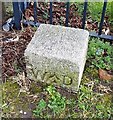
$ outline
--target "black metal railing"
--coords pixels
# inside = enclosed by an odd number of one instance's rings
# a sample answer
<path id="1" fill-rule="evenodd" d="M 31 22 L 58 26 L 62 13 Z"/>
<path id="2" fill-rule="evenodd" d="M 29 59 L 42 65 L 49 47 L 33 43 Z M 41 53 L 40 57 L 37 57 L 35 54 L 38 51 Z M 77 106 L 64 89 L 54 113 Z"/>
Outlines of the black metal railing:
<path id="1" fill-rule="evenodd" d="M 27 8 L 24 7 L 28 5 L 28 3 L 20 2 L 13 2 L 14 19 L 14 21 L 16 29 L 20 29 L 21 23 L 20 24 L 22 16 L 22 12 Z M 98 33 L 94 32 L 90 32 L 89 30 L 90 36 L 97 37 L 110 40 L 113 40 L 113 36 L 109 35 L 102 34 L 102 29 L 104 21 L 105 14 L 107 5 L 107 0 L 105 0 L 103 6 L 103 7 L 100 23 Z M 86 15 L 88 3 L 88 0 L 85 0 L 84 3 L 83 17 L 82 22 L 82 29 L 85 29 Z M 66 17 L 65 26 L 68 26 L 69 16 L 69 10 L 70 4 L 69 0 L 68 0 L 66 4 Z M 35 0 L 34 2 L 34 23 L 38 22 L 37 21 L 37 4 Z M 52 20 L 53 16 L 52 18 L 52 4 L 54 3 L 50 2 L 50 23 L 51 25 L 53 21 Z"/>

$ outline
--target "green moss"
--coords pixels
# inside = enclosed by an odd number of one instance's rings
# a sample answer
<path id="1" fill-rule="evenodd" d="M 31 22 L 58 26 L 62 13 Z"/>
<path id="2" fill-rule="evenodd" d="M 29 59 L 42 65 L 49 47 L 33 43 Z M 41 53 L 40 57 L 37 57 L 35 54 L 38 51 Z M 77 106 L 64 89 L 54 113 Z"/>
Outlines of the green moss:
<path id="1" fill-rule="evenodd" d="M 57 70 L 57 67 L 55 72 L 55 70 L 50 70 L 49 68 L 44 70 L 39 70 L 39 68 L 34 68 L 32 65 L 31 68 L 32 66 L 31 71 L 29 68 L 28 72 L 28 76 L 30 76 L 30 78 L 38 82 L 39 81 L 46 82 L 44 83 L 55 85 L 53 84 L 61 86 L 65 87 L 64 86 L 73 91 L 73 90 L 76 91 L 78 86 L 78 73 L 73 71 L 71 71 L 70 72 L 69 67 L 64 67 L 63 65 L 63 70 L 61 71 L 62 68 Z"/>
<path id="2" fill-rule="evenodd" d="M 33 100 L 33 98 L 29 98 L 29 95 L 27 93 L 23 92 L 22 91 L 19 95 L 20 87 L 16 82 L 14 83 L 10 80 L 6 81 L 8 82 L 2 84 L 2 117 L 6 117 L 11 118 L 16 117 L 16 118 L 21 116 L 20 112 L 21 110 L 26 111 L 30 111 L 29 106 Z M 30 93 L 33 94 L 41 92 L 41 88 L 38 86 L 36 86 L 36 85 L 33 81 L 31 85 L 31 89 Z"/>
<path id="3" fill-rule="evenodd" d="M 104 94 L 103 98 L 102 96 L 104 103 L 109 104 L 107 103 L 111 104 L 112 103 L 111 99 L 112 101 L 112 94 Z"/>

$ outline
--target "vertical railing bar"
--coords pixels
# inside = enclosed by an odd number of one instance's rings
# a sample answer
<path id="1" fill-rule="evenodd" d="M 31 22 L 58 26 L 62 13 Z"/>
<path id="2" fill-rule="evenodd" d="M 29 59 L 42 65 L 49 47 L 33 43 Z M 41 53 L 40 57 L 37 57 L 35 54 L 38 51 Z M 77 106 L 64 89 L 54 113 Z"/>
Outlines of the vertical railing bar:
<path id="1" fill-rule="evenodd" d="M 65 26 L 68 27 L 69 15 L 69 7 L 70 5 L 69 0 L 68 1 L 66 4 L 66 19 Z"/>
<path id="2" fill-rule="evenodd" d="M 25 8 L 24 2 L 20 2 L 20 7 L 22 12 L 24 12 Z"/>
<path id="3" fill-rule="evenodd" d="M 21 29 L 21 19 L 22 15 L 21 17 L 21 12 L 19 8 L 19 2 L 14 2 L 13 0 L 13 8 L 14 20 L 15 26 L 17 30 Z"/>
<path id="4" fill-rule="evenodd" d="M 101 35 L 102 31 L 102 29 L 104 21 L 105 14 L 107 5 L 107 0 L 105 0 L 104 3 L 102 12 L 101 21 L 100 22 L 98 35 Z"/>
<path id="5" fill-rule="evenodd" d="M 35 0 L 34 5 L 34 21 L 36 24 L 37 20 L 37 2 Z"/>
<path id="6" fill-rule="evenodd" d="M 24 0 L 24 11 L 29 5 L 29 4 L 28 0 Z"/>
<path id="7" fill-rule="evenodd" d="M 50 24 L 52 24 L 52 1 L 50 1 Z"/>
<path id="8" fill-rule="evenodd" d="M 28 0 L 24 0 L 25 10 L 29 5 L 30 1 Z"/>
<path id="9" fill-rule="evenodd" d="M 83 17 L 82 24 L 82 29 L 86 28 L 85 27 L 86 15 L 87 8 L 87 4 L 88 0 L 85 0 L 84 5 Z"/>
<path id="10" fill-rule="evenodd" d="M 26 9 L 29 5 L 29 2 L 25 2 L 25 7 Z"/>

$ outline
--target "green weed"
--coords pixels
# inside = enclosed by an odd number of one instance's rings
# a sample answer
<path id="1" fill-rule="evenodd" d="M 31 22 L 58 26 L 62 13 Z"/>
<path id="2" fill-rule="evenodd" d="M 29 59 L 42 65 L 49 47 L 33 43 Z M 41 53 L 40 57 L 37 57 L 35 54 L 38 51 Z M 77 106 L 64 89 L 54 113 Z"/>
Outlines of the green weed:
<path id="1" fill-rule="evenodd" d="M 47 106 L 46 102 L 42 99 L 41 99 L 38 104 L 36 108 L 37 109 L 33 111 L 33 114 L 37 117 L 39 117 L 43 115 L 42 113 L 44 109 L 45 111 L 46 106 Z"/>
<path id="2" fill-rule="evenodd" d="M 65 97 L 62 97 L 60 93 L 56 91 L 55 87 L 51 86 L 48 86 L 46 90 L 48 92 L 49 98 L 48 96 L 49 100 L 47 102 L 42 99 L 40 100 L 36 108 L 37 109 L 33 111 L 34 115 L 34 116 L 38 117 L 42 117 L 43 115 L 43 114 L 44 109 L 48 109 L 47 110 L 49 109 L 51 112 L 52 113 L 53 113 L 52 117 L 54 117 L 62 113 L 63 109 L 64 111 L 66 107 L 66 101 Z"/>
<path id="3" fill-rule="evenodd" d="M 96 38 L 92 38 L 91 42 L 90 40 L 89 42 L 88 57 L 87 57 L 89 62 L 94 65 L 98 68 L 109 70 L 112 70 L 113 68 L 113 48 L 110 44 L 109 42 L 105 42 L 105 43 L 102 41 Z"/>

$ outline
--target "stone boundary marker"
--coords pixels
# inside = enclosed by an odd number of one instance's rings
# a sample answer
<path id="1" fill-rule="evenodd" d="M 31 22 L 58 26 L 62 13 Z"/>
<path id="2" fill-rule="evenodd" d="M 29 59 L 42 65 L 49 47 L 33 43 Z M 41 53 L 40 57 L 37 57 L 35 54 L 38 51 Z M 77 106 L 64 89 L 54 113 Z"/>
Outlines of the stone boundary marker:
<path id="1" fill-rule="evenodd" d="M 34 36 L 28 46 L 25 52 L 25 56 L 27 57 L 27 69 L 28 77 L 35 80 L 44 82 L 48 84 L 54 84 L 65 88 L 69 91 L 75 92 L 78 90 L 82 76 L 85 64 L 87 52 L 89 35 L 88 31 L 80 29 L 75 28 L 65 27 L 57 25 L 41 24 L 39 28 L 37 30 Z"/>

